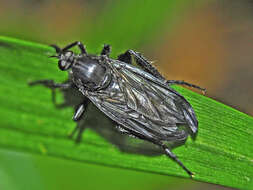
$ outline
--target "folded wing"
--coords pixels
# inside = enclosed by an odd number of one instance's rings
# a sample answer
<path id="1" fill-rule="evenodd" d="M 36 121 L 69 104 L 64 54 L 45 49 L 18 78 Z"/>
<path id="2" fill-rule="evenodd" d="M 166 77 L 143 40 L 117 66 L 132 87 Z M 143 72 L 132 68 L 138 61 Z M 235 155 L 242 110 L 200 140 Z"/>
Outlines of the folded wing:
<path id="1" fill-rule="evenodd" d="M 109 88 L 99 93 L 90 94 L 89 97 L 94 104 L 102 111 L 113 120 L 120 124 L 125 129 L 139 137 L 168 141 L 184 139 L 188 136 L 189 131 L 194 136 L 197 132 L 198 123 L 194 112 L 191 106 L 184 97 L 170 87 L 166 85 L 165 81 L 160 80 L 138 68 L 119 62 L 113 65 L 113 86 L 111 90 L 115 89 L 115 85 L 117 86 L 118 92 L 108 94 Z M 182 128 L 178 126 L 184 126 L 187 128 Z"/>

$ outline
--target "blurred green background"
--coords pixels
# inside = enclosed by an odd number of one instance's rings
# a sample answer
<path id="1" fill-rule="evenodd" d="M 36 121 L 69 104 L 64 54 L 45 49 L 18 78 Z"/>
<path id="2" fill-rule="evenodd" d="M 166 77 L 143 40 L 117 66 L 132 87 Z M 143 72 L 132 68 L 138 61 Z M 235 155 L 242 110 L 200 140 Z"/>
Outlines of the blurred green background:
<path id="1" fill-rule="evenodd" d="M 112 57 L 128 49 L 133 49 L 141 52 L 154 63 L 167 79 L 184 80 L 207 88 L 207 95 L 244 112 L 253 115 L 252 87 L 253 75 L 253 59 L 252 52 L 253 30 L 253 5 L 251 1 L 223 0 L 159 0 L 155 1 L 149 0 L 106 0 L 102 1 L 96 0 L 57 0 L 53 1 L 45 0 L 19 0 L 5 1 L 1 0 L 0 5 L 0 35 L 8 36 L 46 44 L 54 44 L 64 45 L 77 40 L 83 41 L 90 53 L 99 53 L 104 43 L 112 44 Z M 186 189 L 228 189 L 223 187 L 195 182 L 183 179 L 140 172 L 80 163 L 43 156 L 20 153 L 0 148 L 0 190 L 53 189 L 51 190 L 78 189 L 128 189 L 132 190 Z"/>

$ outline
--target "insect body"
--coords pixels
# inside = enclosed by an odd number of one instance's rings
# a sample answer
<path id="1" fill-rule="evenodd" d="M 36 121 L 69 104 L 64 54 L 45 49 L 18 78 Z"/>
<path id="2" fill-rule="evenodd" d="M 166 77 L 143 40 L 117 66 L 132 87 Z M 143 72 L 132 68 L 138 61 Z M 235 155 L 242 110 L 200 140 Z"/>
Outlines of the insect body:
<path id="1" fill-rule="evenodd" d="M 51 45 L 55 48 L 57 55 L 52 57 L 58 58 L 58 63 L 59 69 L 69 72 L 69 82 L 60 84 L 55 83 L 51 80 L 42 80 L 33 82 L 30 84 L 42 84 L 53 89 L 58 88 L 64 89 L 71 88 L 77 88 L 84 95 L 83 101 L 78 107 L 73 117 L 74 122 L 80 120 L 90 102 L 96 105 L 100 110 L 117 124 L 116 128 L 122 133 L 151 142 L 161 147 L 167 155 L 179 164 L 189 175 L 193 175 L 171 151 L 165 142 L 184 142 L 190 133 L 192 137 L 196 136 L 198 129 L 198 123 L 194 111 L 188 101 L 180 94 L 170 87 L 171 84 L 180 84 L 189 86 L 204 90 L 198 86 L 187 83 L 183 81 L 165 80 L 163 76 L 140 54 L 132 50 L 129 50 L 119 56 L 117 60 L 109 58 L 110 50 L 110 45 L 105 45 L 100 56 L 87 54 L 86 50 L 82 43 L 76 41 L 62 49 L 55 45 Z M 76 54 L 69 50 L 74 46 L 78 46 L 81 52 L 80 54 Z M 141 68 L 133 66 L 133 62 L 136 62 Z"/>

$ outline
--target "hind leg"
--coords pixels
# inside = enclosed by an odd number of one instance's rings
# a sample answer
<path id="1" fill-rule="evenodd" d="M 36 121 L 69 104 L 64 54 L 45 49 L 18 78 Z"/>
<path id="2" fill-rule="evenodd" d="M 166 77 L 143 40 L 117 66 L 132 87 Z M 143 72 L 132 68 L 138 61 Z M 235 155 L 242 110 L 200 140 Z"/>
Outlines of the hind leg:
<path id="1" fill-rule="evenodd" d="M 139 53 L 132 50 L 127 50 L 126 52 L 118 56 L 118 60 L 119 60 L 126 63 L 132 64 L 136 63 L 138 65 L 147 72 L 148 72 L 157 78 L 164 80 L 166 80 L 165 79 L 151 63 L 143 56 Z"/>
<path id="2" fill-rule="evenodd" d="M 161 146 L 165 152 L 168 157 L 169 157 L 179 164 L 191 177 L 193 177 L 193 173 L 188 169 L 184 166 L 184 165 L 177 157 L 174 153 L 172 153 L 170 149 L 164 144 L 160 142 L 159 141 L 159 146 Z"/>
<path id="3" fill-rule="evenodd" d="M 148 138 L 144 135 L 136 133 L 135 133 L 132 131 L 127 130 L 118 125 L 119 126 L 116 126 L 117 129 L 120 133 L 128 135 L 128 136 L 144 140 L 146 140 L 155 144 L 156 145 L 160 146 L 164 151 L 166 155 L 172 159 L 176 162 L 177 162 L 192 178 L 193 174 L 190 170 L 186 168 L 182 162 L 178 159 L 176 155 L 172 153 L 169 147 L 162 142 L 156 139 L 152 138 Z M 170 139 L 174 139 L 173 141 L 177 142 L 181 142 L 181 143 L 185 141 L 187 137 L 186 133 L 185 135 L 180 136 L 172 138 Z"/>
<path id="4" fill-rule="evenodd" d="M 147 72 L 151 74 L 157 78 L 162 80 L 166 80 L 159 72 L 151 63 L 151 62 L 147 60 L 144 56 L 139 53 L 132 50 L 127 50 L 126 52 L 118 56 L 118 60 L 122 61 L 123 62 L 131 64 L 135 63 L 138 65 Z M 168 80 L 165 82 L 169 85 L 176 84 L 180 85 L 184 85 L 201 90 L 204 94 L 206 90 L 206 89 L 193 84 L 188 83 L 181 80 Z"/>
<path id="5" fill-rule="evenodd" d="M 188 83 L 182 80 L 167 80 L 167 84 L 170 85 L 176 84 L 180 85 L 184 85 L 188 86 L 192 88 L 195 88 L 202 91 L 203 95 L 204 94 L 206 93 L 206 89 L 198 86 L 194 84 Z"/>

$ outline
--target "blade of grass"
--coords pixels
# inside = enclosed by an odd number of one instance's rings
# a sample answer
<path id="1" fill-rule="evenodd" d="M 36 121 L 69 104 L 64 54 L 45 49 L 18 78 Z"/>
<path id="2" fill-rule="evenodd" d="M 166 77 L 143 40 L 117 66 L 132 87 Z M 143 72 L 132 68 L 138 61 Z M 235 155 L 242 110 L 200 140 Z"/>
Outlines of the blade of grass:
<path id="1" fill-rule="evenodd" d="M 148 156 L 140 154 L 132 154 L 118 150 L 115 146 L 99 135 L 91 130 L 87 130 L 84 135 L 81 144 L 77 146 L 73 141 L 67 138 L 67 134 L 74 128 L 74 124 L 71 120 L 73 110 L 69 108 L 59 110 L 55 108 L 51 101 L 51 95 L 50 91 L 42 87 L 28 87 L 27 82 L 31 80 L 42 79 L 54 79 L 57 81 L 63 81 L 66 77 L 66 73 L 58 71 L 56 61 L 47 58 L 48 56 L 54 54 L 54 50 L 47 46 L 4 37 L 0 37 L 0 99 L 1 103 L 0 112 L 1 117 L 0 126 L 0 146 L 21 151 L 28 151 L 34 153 L 40 153 L 63 158 L 118 167 L 157 173 L 161 174 L 188 177 L 188 175 L 176 164 L 164 155 L 154 156 Z M 173 151 L 188 168 L 195 173 L 195 180 L 208 182 L 236 188 L 249 189 L 253 189 L 253 144 L 252 140 L 253 130 L 253 118 L 232 108 L 215 101 L 209 98 L 179 87 L 174 87 L 187 98 L 193 106 L 196 112 L 199 122 L 199 133 L 195 142 L 188 139 L 186 145 L 178 148 Z M 96 123 L 102 128 L 112 125 L 99 111 L 92 114 L 93 121 L 86 124 L 89 125 Z"/>

